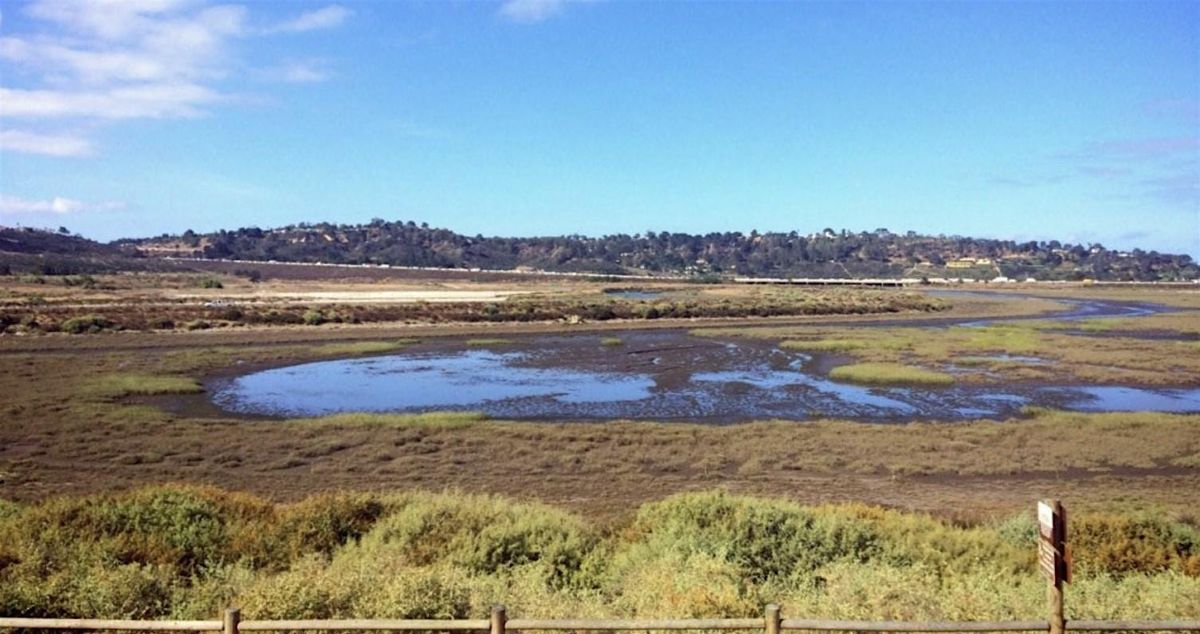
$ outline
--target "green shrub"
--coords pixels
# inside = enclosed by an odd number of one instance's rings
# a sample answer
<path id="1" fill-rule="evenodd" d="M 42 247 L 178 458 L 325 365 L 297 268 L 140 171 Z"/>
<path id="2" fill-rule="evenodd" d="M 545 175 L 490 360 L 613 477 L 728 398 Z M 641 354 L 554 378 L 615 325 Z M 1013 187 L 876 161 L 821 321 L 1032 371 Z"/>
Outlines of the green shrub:
<path id="1" fill-rule="evenodd" d="M 356 597 L 353 606 L 353 613 L 361 618 L 435 619 L 460 619 L 471 617 L 472 584 L 468 574 L 456 569 L 445 567 L 411 569 L 404 574 L 385 577 L 379 586 Z"/>
<path id="2" fill-rule="evenodd" d="M 98 315 L 86 315 L 78 317 L 72 318 L 63 321 L 58 328 L 63 332 L 72 334 L 95 333 L 113 327 L 114 323 L 102 316 Z"/>
<path id="3" fill-rule="evenodd" d="M 1150 572 L 1173 569 L 1182 570 L 1192 575 L 1200 575 L 1200 531 L 1192 526 L 1158 517 L 1145 517 L 1106 515 L 1094 515 L 1072 518 L 1069 535 L 1076 567 L 1080 570 L 1122 574 L 1132 572 Z"/>
<path id="4" fill-rule="evenodd" d="M 881 553 L 880 538 L 866 523 L 850 518 L 814 513 L 792 503 L 736 497 L 720 493 L 681 494 L 641 508 L 632 527 L 636 538 L 614 557 L 614 565 L 619 567 L 623 562 L 660 557 L 665 553 L 675 552 L 685 555 L 701 554 L 721 558 L 735 566 L 741 575 L 750 582 L 780 581 L 794 575 L 805 577 L 821 565 L 838 560 L 865 561 Z"/>
<path id="5" fill-rule="evenodd" d="M 94 289 L 97 285 L 97 281 L 90 275 L 83 274 L 85 275 L 69 275 L 62 278 L 64 285 L 69 286 L 75 286 L 87 289 Z"/>
<path id="6" fill-rule="evenodd" d="M 501 498 L 482 496 L 436 496 L 425 494 L 410 494 L 396 501 L 397 510 L 380 521 L 362 540 L 362 548 L 379 553 L 397 553 L 407 561 L 419 566 L 446 563 L 460 566 L 479 574 L 489 574 L 527 565 L 537 565 L 549 585 L 560 586 L 571 582 L 573 575 L 595 543 L 595 537 L 578 518 L 553 508 L 529 504 L 516 505 Z"/>
<path id="7" fill-rule="evenodd" d="M 169 318 L 160 316 L 150 319 L 147 323 L 150 329 L 163 330 L 170 330 L 175 328 L 175 322 Z"/>
<path id="8" fill-rule="evenodd" d="M 210 489 L 190 487 L 156 487 L 123 494 L 58 499 L 27 508 L 16 520 L 9 521 L 0 535 L 0 549 L 10 555 L 25 572 L 45 575 L 89 565 L 139 564 L 147 566 L 165 566 L 182 578 L 189 577 L 208 567 L 237 560 L 254 540 L 239 535 L 242 530 L 252 530 L 246 521 L 269 514 L 270 507 L 259 501 Z"/>
<path id="9" fill-rule="evenodd" d="M 0 614 L 13 616 L 208 619 L 227 605 L 240 605 L 246 618 L 465 618 L 486 616 L 489 604 L 506 603 L 514 615 L 556 617 L 758 617 L 765 602 L 780 602 L 788 616 L 857 619 L 1032 619 L 1044 611 L 1045 585 L 1037 570 L 1028 514 L 971 527 L 927 516 L 860 505 L 807 507 L 789 502 L 716 493 L 689 493 L 644 505 L 632 519 L 600 532 L 562 510 L 490 496 L 419 493 L 393 494 L 333 493 L 281 505 L 205 487 L 159 486 L 126 493 L 55 499 L 23 506 L 0 502 Z M 1200 572 L 1192 567 L 1197 531 L 1187 523 L 1137 516 L 1084 514 L 1072 519 L 1072 540 L 1077 568 L 1070 589 L 1069 618 L 1200 618 Z"/>
<path id="10" fill-rule="evenodd" d="M 263 323 L 272 324 L 304 324 L 303 316 L 291 311 L 282 311 L 274 309 L 270 309 L 265 314 L 257 315 L 254 319 Z"/>
<path id="11" fill-rule="evenodd" d="M 319 557 L 311 556 L 301 560 L 292 569 L 278 575 L 261 577 L 242 592 L 237 601 L 247 617 L 258 619 L 296 619 L 300 618 L 319 619 L 349 617 L 353 596 L 367 591 L 369 587 L 362 578 L 332 574 L 327 563 Z"/>
<path id="12" fill-rule="evenodd" d="M 1022 513 L 1006 519 L 996 526 L 996 530 L 1000 538 L 1011 545 L 1028 549 L 1036 547 L 1038 536 L 1037 522 L 1030 513 Z"/>
<path id="13" fill-rule="evenodd" d="M 23 507 L 15 502 L 14 502 L 0 498 L 0 522 L 2 522 L 9 518 L 14 517 L 22 511 Z"/>
<path id="14" fill-rule="evenodd" d="M 325 315 L 321 311 L 310 309 L 305 312 L 302 317 L 302 320 L 305 325 L 310 325 L 314 326 L 324 324 L 327 320 Z"/>
<path id="15" fill-rule="evenodd" d="M 385 512 L 386 507 L 382 501 L 372 495 L 357 493 L 329 493 L 308 498 L 298 503 L 284 507 L 278 513 L 274 535 L 282 549 L 283 561 L 291 561 L 310 553 L 331 557 L 337 549 L 349 542 L 356 541 L 369 531 Z"/>

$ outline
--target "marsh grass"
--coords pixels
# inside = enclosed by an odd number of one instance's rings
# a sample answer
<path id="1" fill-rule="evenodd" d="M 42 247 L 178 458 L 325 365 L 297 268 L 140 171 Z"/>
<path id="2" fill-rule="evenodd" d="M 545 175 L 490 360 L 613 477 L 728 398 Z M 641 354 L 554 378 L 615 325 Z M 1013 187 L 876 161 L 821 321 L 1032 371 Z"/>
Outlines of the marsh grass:
<path id="1" fill-rule="evenodd" d="M 482 412 L 459 411 L 446 411 L 409 414 L 379 413 L 344 413 L 318 417 L 288 419 L 285 424 L 332 426 L 360 426 L 402 428 L 412 427 L 438 429 L 458 429 L 470 427 L 477 423 L 488 420 L 488 416 Z"/>
<path id="2" fill-rule="evenodd" d="M 1037 352 L 1040 348 L 1041 339 L 1036 329 L 1019 325 L 992 325 L 974 328 L 960 327 L 952 329 L 952 335 L 965 338 L 961 343 L 963 348 L 971 350 L 984 350 L 1018 354 Z"/>
<path id="3" fill-rule="evenodd" d="M 89 313 L 98 306 L 90 303 L 42 305 L 18 304 L 0 308 L 0 333 L 11 326 L 14 332 L 30 331 L 92 333 L 113 330 L 151 330 L 162 328 L 185 330 L 220 329 L 244 326 L 266 327 L 308 324 L 426 323 L 469 323 L 640 320 L 819 315 L 839 314 L 856 315 L 943 311 L 949 307 L 946 302 L 917 293 L 861 289 L 766 289 L 742 287 L 724 287 L 719 295 L 696 289 L 679 290 L 654 301 L 627 300 L 599 295 L 595 288 L 580 287 L 573 291 L 536 293 L 482 305 L 469 302 L 434 302 L 354 304 L 352 299 L 317 309 L 305 309 L 266 297 L 222 309 L 179 303 L 163 302 L 146 306 L 146 295 L 116 294 L 122 301 L 104 304 L 105 317 Z"/>
<path id="4" fill-rule="evenodd" d="M 92 379 L 85 384 L 84 391 L 89 396 L 112 399 L 140 395 L 190 394 L 203 392 L 203 387 L 194 379 L 187 377 L 140 374 L 112 373 Z"/>
<path id="5" fill-rule="evenodd" d="M 515 343 L 514 340 L 502 338 L 473 338 L 465 340 L 464 344 L 468 346 L 477 347 L 500 346 L 509 345 Z"/>
<path id="6" fill-rule="evenodd" d="M 1120 318 L 1094 318 L 1092 319 L 1083 320 L 1073 323 L 1074 327 L 1080 330 L 1090 332 L 1107 332 L 1115 329 L 1122 325 L 1122 322 L 1128 321 Z"/>
<path id="7" fill-rule="evenodd" d="M 824 339 L 820 340 L 786 340 L 779 343 L 779 348 L 790 350 L 797 350 L 811 352 L 842 352 L 863 349 L 870 345 L 867 341 L 852 339 Z"/>
<path id="8" fill-rule="evenodd" d="M 1102 325 L 1090 330 L 1074 328 L 1069 323 L 1049 321 L 1017 321 L 978 327 L 959 326 L 947 328 L 883 327 L 844 327 L 778 326 L 698 329 L 692 333 L 701 336 L 746 337 L 781 340 L 780 348 L 816 353 L 841 353 L 859 362 L 918 366 L 931 369 L 953 362 L 964 368 L 979 368 L 956 374 L 957 381 L 969 383 L 991 383 L 1000 381 L 1081 382 L 1116 384 L 1192 385 L 1200 370 L 1200 355 L 1180 354 L 1180 350 L 1197 347 L 1187 329 L 1197 315 L 1193 313 L 1158 315 L 1133 319 L 1096 320 Z M 985 363 L 978 357 L 983 353 L 1036 356 L 1045 363 L 1024 363 L 995 359 Z M 1122 336 L 1129 324 L 1139 324 L 1142 329 L 1173 334 L 1180 338 Z"/>
<path id="9" fill-rule="evenodd" d="M 854 383 L 872 385 L 908 385 L 945 386 L 954 384 L 954 377 L 948 374 L 905 365 L 882 363 L 860 363 L 836 367 L 829 373 L 832 379 Z"/>
<path id="10" fill-rule="evenodd" d="M 417 343 L 414 339 L 400 339 L 391 341 L 363 341 L 330 343 L 312 347 L 312 353 L 319 356 L 342 356 L 376 354 L 399 350 Z"/>

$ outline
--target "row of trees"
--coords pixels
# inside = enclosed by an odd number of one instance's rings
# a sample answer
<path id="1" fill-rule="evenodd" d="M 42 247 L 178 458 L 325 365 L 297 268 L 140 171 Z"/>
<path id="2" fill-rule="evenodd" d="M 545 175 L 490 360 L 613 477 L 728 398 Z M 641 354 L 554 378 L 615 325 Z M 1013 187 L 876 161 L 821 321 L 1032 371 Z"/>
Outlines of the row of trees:
<path id="1" fill-rule="evenodd" d="M 607 272 L 646 271 L 754 275 L 814 275 L 839 277 L 870 275 L 919 275 L 923 267 L 939 267 L 960 257 L 987 258 L 995 263 L 991 273 L 1013 277 L 1035 275 L 1042 278 L 1157 279 L 1193 279 L 1200 271 L 1189 256 L 1139 251 L 1121 254 L 1098 245 L 1077 245 L 1049 242 L 1000 240 L 894 233 L 882 228 L 868 233 L 826 230 L 816 234 L 739 232 L 696 234 L 648 231 L 640 234 L 617 234 L 598 237 L 575 235 L 521 238 L 469 236 L 419 223 L 377 219 L 363 225 L 300 224 L 269 230 L 252 227 L 201 235 L 194 232 L 126 243 L 142 247 L 174 241 L 204 257 L 238 259 L 497 269 L 510 269 L 522 266 L 549 270 Z"/>

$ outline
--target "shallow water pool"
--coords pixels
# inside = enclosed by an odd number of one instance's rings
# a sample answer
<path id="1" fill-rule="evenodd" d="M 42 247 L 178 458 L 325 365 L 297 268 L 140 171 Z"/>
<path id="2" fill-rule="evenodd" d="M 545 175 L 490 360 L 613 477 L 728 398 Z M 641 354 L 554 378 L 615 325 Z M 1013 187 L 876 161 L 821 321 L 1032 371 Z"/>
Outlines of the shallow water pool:
<path id="1" fill-rule="evenodd" d="M 1135 411 L 1200 412 L 1200 389 L 1155 390 L 1125 386 L 1030 386 L 866 387 L 829 380 L 820 359 L 759 342 L 727 341 L 694 337 L 679 331 L 622 333 L 622 346 L 603 346 L 599 335 L 549 336 L 525 339 L 513 350 L 428 349 L 376 357 L 317 362 L 255 372 L 212 385 L 215 403 L 228 411 L 274 416 L 310 416 L 352 411 L 411 412 L 446 410 L 482 411 L 496 418 L 685 420 L 727 422 L 772 418 L 794 419 L 837 418 L 884 421 L 1002 418 L 1016 415 L 1027 404 L 1082 411 Z"/>

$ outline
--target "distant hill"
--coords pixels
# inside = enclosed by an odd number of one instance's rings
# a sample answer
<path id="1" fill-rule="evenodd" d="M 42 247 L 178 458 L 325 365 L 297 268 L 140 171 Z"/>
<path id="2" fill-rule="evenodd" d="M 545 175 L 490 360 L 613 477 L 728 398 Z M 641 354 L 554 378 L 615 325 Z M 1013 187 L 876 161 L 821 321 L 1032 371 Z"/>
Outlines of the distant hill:
<path id="1" fill-rule="evenodd" d="M 64 232 L 59 232 L 30 228 L 18 228 L 0 227 L 0 252 L 40 255 L 105 256 L 118 256 L 122 254 L 118 248 Z"/>
<path id="2" fill-rule="evenodd" d="M 64 232 L 23 227 L 15 228 L 0 226 L 0 274 L 72 275 L 130 270 L 160 270 L 176 268 L 173 264 L 159 260 L 148 260 L 135 248 L 102 243 Z"/>
<path id="3" fill-rule="evenodd" d="M 165 265 L 162 256 L 289 262 L 318 262 L 499 270 L 527 269 L 604 273 L 667 273 L 700 276 L 935 277 L 990 279 L 1001 276 L 1013 279 L 1178 281 L 1200 279 L 1200 267 L 1188 256 L 1137 250 L 1125 252 L 1094 245 L 1065 244 L 1057 241 L 1027 242 L 890 232 L 884 229 L 867 232 L 825 230 L 816 234 L 739 232 L 696 234 L 652 232 L 603 236 L 505 237 L 470 236 L 413 222 L 375 220 L 364 225 L 302 224 L 270 229 L 248 228 L 122 240 L 106 244 L 62 233 L 33 229 L 0 227 L 0 268 L 7 262 L 10 270 L 79 273 L 127 268 L 142 269 Z"/>
<path id="4" fill-rule="evenodd" d="M 1200 269 L 1190 256 L 1136 250 L 1129 252 L 1110 250 L 1101 246 L 921 235 L 914 233 L 896 234 L 882 228 L 873 232 L 823 231 L 817 234 L 738 232 L 695 234 L 656 232 L 602 236 L 504 237 L 469 236 L 413 222 L 376 220 L 364 225 L 302 224 L 270 229 L 248 228 L 204 234 L 188 231 L 181 235 L 118 242 L 149 256 L 170 255 L 267 261 L 344 263 L 508 270 L 524 267 L 543 270 L 612 273 L 677 273 L 703 275 L 858 277 L 864 276 L 917 277 L 1013 278 L 1166 281 L 1190 280 L 1200 277 Z"/>

